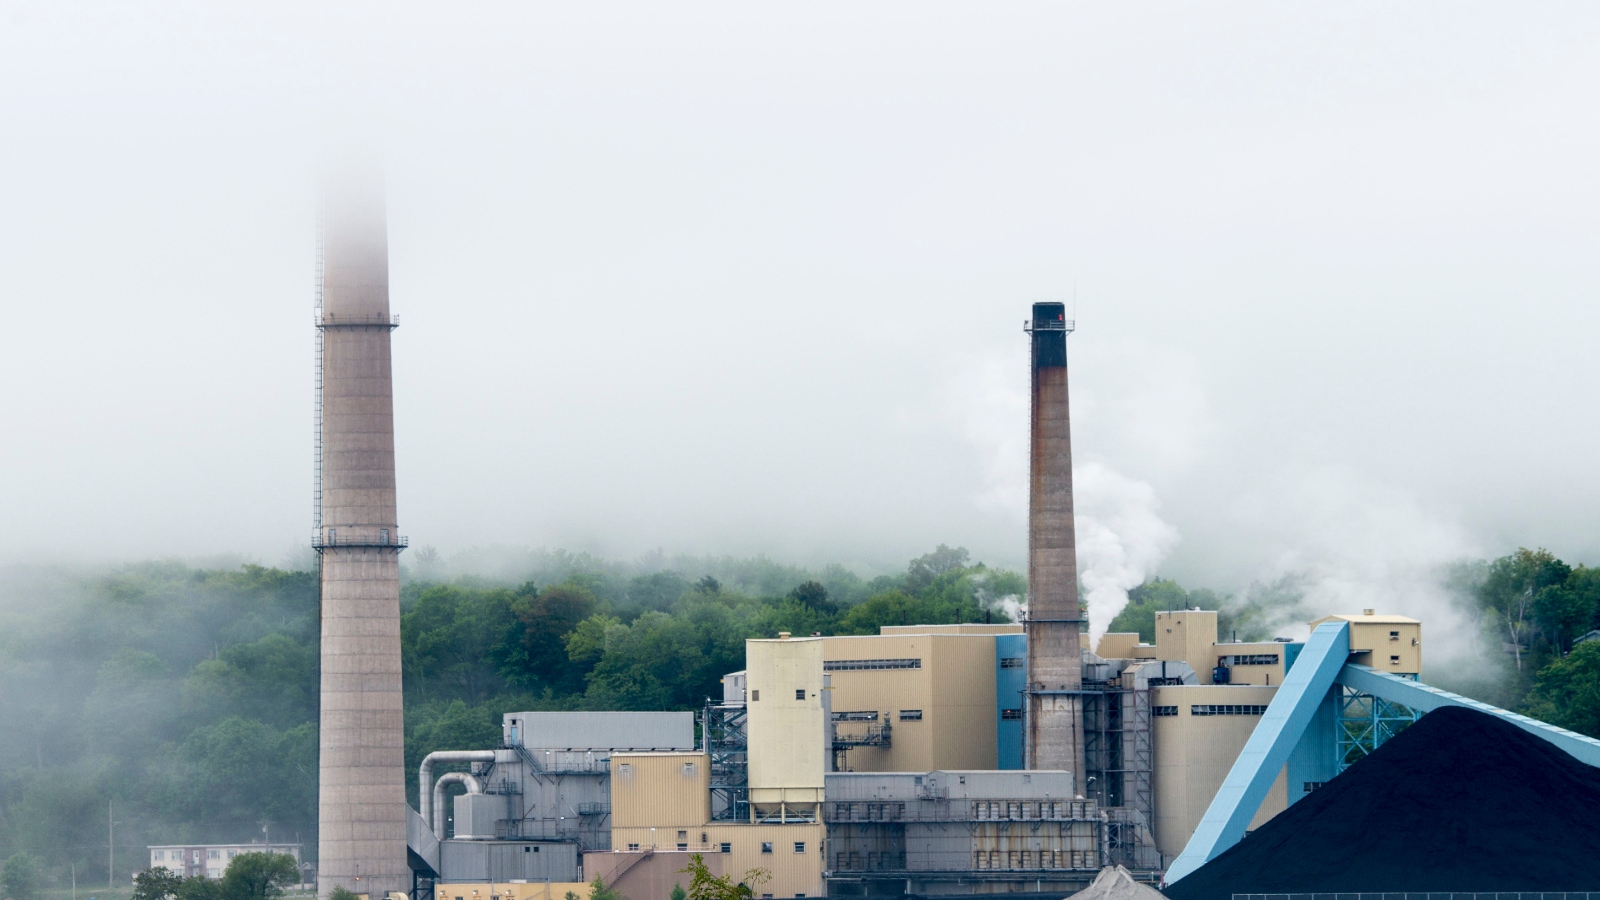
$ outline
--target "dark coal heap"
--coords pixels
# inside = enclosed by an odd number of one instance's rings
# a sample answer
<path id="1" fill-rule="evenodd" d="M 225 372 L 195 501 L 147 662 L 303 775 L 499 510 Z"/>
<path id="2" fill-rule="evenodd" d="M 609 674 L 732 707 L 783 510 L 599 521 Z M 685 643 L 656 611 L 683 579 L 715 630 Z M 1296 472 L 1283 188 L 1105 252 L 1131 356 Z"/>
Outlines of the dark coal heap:
<path id="1" fill-rule="evenodd" d="M 1235 846 L 1165 890 L 1172 900 L 1229 900 L 1233 893 L 1517 891 L 1600 891 L 1600 768 L 1588 766 L 1543 740 L 1499 718 L 1465 708 L 1445 707 L 1430 713 L 1319 790 L 1295 804 Z"/>

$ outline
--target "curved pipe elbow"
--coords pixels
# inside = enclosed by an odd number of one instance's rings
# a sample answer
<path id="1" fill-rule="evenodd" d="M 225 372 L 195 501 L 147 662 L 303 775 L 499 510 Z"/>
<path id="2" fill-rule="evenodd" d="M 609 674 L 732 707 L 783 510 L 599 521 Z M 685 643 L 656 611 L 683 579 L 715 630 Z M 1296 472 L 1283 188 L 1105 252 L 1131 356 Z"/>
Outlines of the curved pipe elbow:
<path id="1" fill-rule="evenodd" d="M 436 751 L 427 755 L 419 765 L 418 792 L 419 812 L 425 821 L 432 822 L 437 818 L 433 800 L 433 767 L 438 763 L 479 762 L 495 762 L 495 753 L 491 750 L 484 751 Z M 435 827 L 436 835 L 442 832 L 442 827 Z"/>
<path id="2" fill-rule="evenodd" d="M 441 776 L 432 788 L 432 803 L 433 829 L 436 836 L 442 841 L 445 836 L 445 815 L 444 806 L 447 786 L 454 783 L 463 784 L 469 794 L 483 794 L 481 782 L 474 776 L 463 772 L 450 772 Z"/>

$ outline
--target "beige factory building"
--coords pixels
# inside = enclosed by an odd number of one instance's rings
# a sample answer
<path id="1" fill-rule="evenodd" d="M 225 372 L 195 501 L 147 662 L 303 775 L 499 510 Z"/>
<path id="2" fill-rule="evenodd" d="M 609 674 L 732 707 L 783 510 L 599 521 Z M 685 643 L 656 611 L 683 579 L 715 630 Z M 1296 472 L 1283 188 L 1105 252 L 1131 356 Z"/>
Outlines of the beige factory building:
<path id="1" fill-rule="evenodd" d="M 611 758 L 611 852 L 584 854 L 585 871 L 606 879 L 633 900 L 664 897 L 675 882 L 687 885 L 688 877 L 679 874 L 693 853 L 701 854 L 712 872 L 742 880 L 755 869 L 769 873 L 770 879 L 753 887 L 758 898 L 825 897 L 825 828 L 820 815 L 827 761 L 827 718 L 823 685 L 823 639 L 783 637 L 776 640 L 746 641 L 750 821 L 712 821 L 710 757 L 704 753 L 615 753 Z"/>
<path id="2" fill-rule="evenodd" d="M 835 729 L 841 737 L 887 727 L 889 745 L 852 747 L 845 754 L 842 770 L 869 772 L 997 769 L 995 730 L 996 713 L 995 633 L 1020 633 L 1021 625 L 885 626 L 880 635 L 821 638 L 822 668 L 829 676 Z"/>
<path id="3" fill-rule="evenodd" d="M 770 875 L 754 888 L 757 898 L 825 897 L 830 850 L 823 806 L 827 773 L 839 758 L 853 771 L 963 775 L 996 769 L 997 671 L 1008 671 L 997 653 L 996 636 L 1019 634 L 1019 625 L 887 626 L 880 635 L 747 641 L 747 669 L 728 678 L 748 713 L 748 817 L 713 819 L 711 756 L 706 752 L 615 752 L 610 759 L 610 851 L 583 854 L 585 878 L 600 877 L 632 900 L 658 900 L 688 878 L 682 872 L 692 854 L 701 854 L 711 872 L 742 881 L 758 869 Z M 1300 645 L 1281 641 L 1240 643 L 1218 641 L 1216 612 L 1179 610 L 1156 614 L 1154 644 L 1142 644 L 1136 634 L 1107 634 L 1086 659 L 1086 668 L 1109 659 L 1113 680 L 1137 694 L 1148 683 L 1151 826 L 1155 848 L 1169 861 L 1181 852 L 1273 697 Z M 1328 618 L 1350 622 L 1352 660 L 1403 676 L 1420 672 L 1420 622 L 1404 617 L 1368 613 Z M 568 889 L 583 899 L 588 887 L 562 884 L 440 885 L 439 900 L 562 900 Z M 829 759 L 830 719 L 834 738 L 888 726 L 888 746 L 860 745 Z M 1281 771 L 1251 826 L 1256 828 L 1289 805 L 1289 786 Z M 1148 661 L 1165 663 L 1154 680 Z"/>

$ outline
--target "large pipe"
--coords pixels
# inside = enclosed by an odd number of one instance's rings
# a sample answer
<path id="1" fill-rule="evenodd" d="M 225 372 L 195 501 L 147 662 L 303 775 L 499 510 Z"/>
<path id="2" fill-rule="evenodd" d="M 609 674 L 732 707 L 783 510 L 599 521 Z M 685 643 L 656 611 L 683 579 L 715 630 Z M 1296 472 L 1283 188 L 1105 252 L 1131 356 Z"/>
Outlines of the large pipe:
<path id="1" fill-rule="evenodd" d="M 1031 413 L 1028 606 L 1025 630 L 1027 643 L 1025 768 L 1072 771 L 1079 795 L 1085 793 L 1086 777 L 1083 743 L 1081 628 L 1083 623 L 1077 587 L 1066 339 L 1074 324 L 1066 321 L 1064 304 L 1036 303 L 1027 329 L 1032 339 L 1032 408 Z"/>
<path id="2" fill-rule="evenodd" d="M 433 787 L 431 795 L 432 799 L 431 807 L 432 811 L 431 820 L 435 835 L 441 840 L 445 840 L 445 823 L 446 817 L 444 807 L 446 796 L 446 789 L 449 784 L 457 783 L 464 784 L 469 794 L 479 794 L 483 793 L 481 784 L 475 776 L 462 772 L 449 772 L 441 776 Z"/>
<path id="3" fill-rule="evenodd" d="M 418 789 L 419 813 L 425 821 L 434 822 L 433 767 L 439 763 L 453 763 L 494 762 L 496 757 L 494 751 L 435 751 L 425 756 L 419 766 L 418 775 Z M 442 827 L 436 827 L 435 831 L 442 840 Z"/>
<path id="4" fill-rule="evenodd" d="M 326 900 L 338 886 L 371 898 L 413 890 L 408 860 L 398 568 L 398 555 L 405 542 L 397 532 L 386 223 L 382 178 L 373 168 L 343 170 L 325 183 L 322 199 L 321 336 L 320 510 L 313 545 L 321 555 L 318 895 Z"/>

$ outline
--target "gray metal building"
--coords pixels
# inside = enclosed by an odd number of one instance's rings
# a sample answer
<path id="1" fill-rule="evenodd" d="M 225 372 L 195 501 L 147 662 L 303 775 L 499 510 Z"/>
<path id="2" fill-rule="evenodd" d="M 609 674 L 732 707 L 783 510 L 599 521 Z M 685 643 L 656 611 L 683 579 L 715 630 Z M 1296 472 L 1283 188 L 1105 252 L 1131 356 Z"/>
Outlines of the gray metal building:
<path id="1" fill-rule="evenodd" d="M 1094 801 L 1075 797 L 1073 775 L 1063 771 L 936 771 L 925 773 L 836 773 L 826 776 L 826 802 L 823 812 L 828 838 L 828 887 L 830 896 L 916 896 L 999 893 L 1060 897 L 1084 887 L 1105 861 L 1101 810 Z"/>
<path id="2" fill-rule="evenodd" d="M 412 817 L 412 850 L 424 874 L 446 882 L 582 880 L 581 853 L 610 849 L 610 760 L 612 752 L 696 749 L 693 712 L 523 712 L 504 714 L 501 747 L 431 753 L 419 770 L 420 813 Z M 450 816 L 433 804 L 446 800 L 450 785 L 461 785 L 467 791 L 449 800 Z M 464 764 L 470 769 L 434 775 L 435 766 Z"/>

